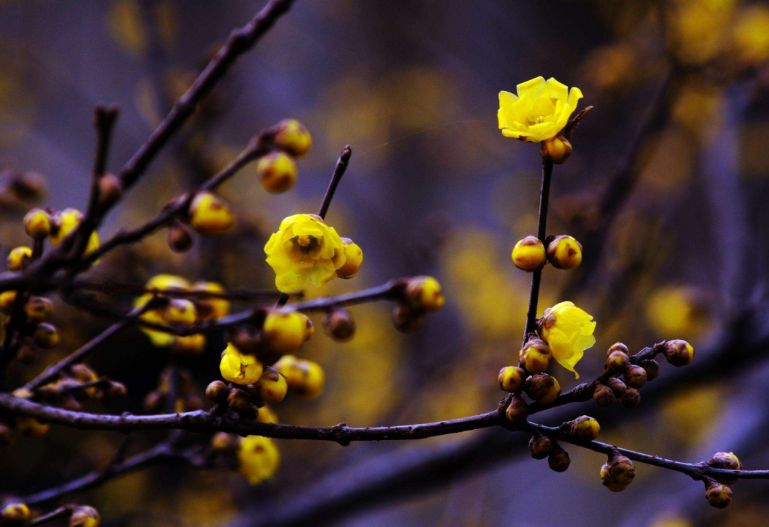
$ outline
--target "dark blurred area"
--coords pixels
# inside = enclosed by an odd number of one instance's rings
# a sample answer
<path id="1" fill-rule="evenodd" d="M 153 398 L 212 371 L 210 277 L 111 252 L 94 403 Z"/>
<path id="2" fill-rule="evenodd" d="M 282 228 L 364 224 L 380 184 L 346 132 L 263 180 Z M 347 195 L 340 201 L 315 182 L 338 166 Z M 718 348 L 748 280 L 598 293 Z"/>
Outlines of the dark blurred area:
<path id="1" fill-rule="evenodd" d="M 104 239 L 122 226 L 140 226 L 173 198 L 223 167 L 258 131 L 288 116 L 301 120 L 313 134 L 314 147 L 300 162 L 296 190 L 276 196 L 264 192 L 250 166 L 221 189 L 238 215 L 238 228 L 222 237 L 202 239 L 184 256 L 169 251 L 164 232 L 108 256 L 87 276 L 140 285 L 159 272 L 220 281 L 228 288 L 272 288 L 274 275 L 264 261 L 263 243 L 285 215 L 316 211 L 341 148 L 350 143 L 353 156 L 327 219 L 363 247 L 366 262 L 356 280 L 331 282 L 312 296 L 352 291 L 404 275 L 433 274 L 443 285 L 448 305 L 415 334 L 401 335 L 392 328 L 389 305 L 375 304 L 352 308 L 359 329 L 353 341 L 340 345 L 318 332 L 301 352 L 324 366 L 327 380 L 324 396 L 311 401 L 291 397 L 275 409 L 282 423 L 372 425 L 414 423 L 459 417 L 495 408 L 500 398 L 496 371 L 516 361 L 528 298 L 529 276 L 513 267 L 509 254 L 515 241 L 535 231 L 540 175 L 538 146 L 503 138 L 496 126 L 497 94 L 539 74 L 581 88 L 593 110 L 573 135 L 574 155 L 554 173 L 549 233 L 575 235 L 585 246 L 585 261 L 578 272 L 545 269 L 540 309 L 570 299 L 595 316 L 597 345 L 578 366 L 584 380 L 600 374 L 606 347 L 619 339 L 635 351 L 667 337 L 691 340 L 703 361 L 730 340 L 737 320 L 755 316 L 766 335 L 766 281 L 769 274 L 769 155 L 769 7 L 766 3 L 731 0 L 614 1 L 540 0 L 450 1 L 298 0 L 288 15 L 233 69 L 100 231 Z M 49 190 L 38 206 L 86 207 L 94 146 L 93 109 L 98 102 L 122 107 L 108 167 L 118 171 L 233 28 L 243 25 L 263 4 L 255 1 L 4 0 L 0 6 L 0 185 L 11 185 L 14 170 L 42 174 Z M 431 477 L 404 492 L 389 488 L 304 521 L 303 525 L 513 525 L 734 526 L 766 524 L 766 482 L 739 482 L 731 509 L 716 512 L 705 503 L 701 484 L 676 473 L 639 465 L 637 481 L 623 494 L 608 493 L 597 476 L 604 456 L 569 446 L 573 468 L 561 475 L 529 457 L 524 441 L 494 461 Z M 236 471 L 197 471 L 181 466 L 150 467 L 71 498 L 98 507 L 107 526 L 248 524 L 334 494 L 333 482 L 360 485 L 379 471 L 486 433 L 476 432 L 417 442 L 340 445 L 318 442 L 278 441 L 283 463 L 273 481 L 251 488 Z M 737 452 L 747 468 L 767 468 L 769 348 L 759 346 L 744 362 L 679 381 L 637 408 L 608 414 L 602 440 L 693 463 L 719 450 Z M 26 495 L 107 464 L 124 436 L 54 427 L 43 439 L 20 441 L 0 453 L 0 493 Z M 127 385 L 127 400 L 92 411 L 141 413 L 144 396 L 156 386 L 169 354 L 130 328 L 92 357 L 94 369 Z M 11 374 L 21 383 L 110 323 L 57 302 L 55 319 L 63 334 L 62 346 L 33 365 L 12 365 Z M 33 204 L 23 198 L 0 201 L 0 243 L 5 254 L 25 240 L 21 218 Z M 204 388 L 217 374 L 221 342 L 213 338 L 204 354 L 181 364 Z M 130 450 L 150 445 L 164 434 L 132 433 Z M 116 294 L 112 305 L 130 310 L 134 297 Z M 564 369 L 554 371 L 565 387 L 574 382 Z M 570 410 L 576 416 L 596 409 L 588 404 Z M 665 364 L 660 378 L 680 373 Z"/>

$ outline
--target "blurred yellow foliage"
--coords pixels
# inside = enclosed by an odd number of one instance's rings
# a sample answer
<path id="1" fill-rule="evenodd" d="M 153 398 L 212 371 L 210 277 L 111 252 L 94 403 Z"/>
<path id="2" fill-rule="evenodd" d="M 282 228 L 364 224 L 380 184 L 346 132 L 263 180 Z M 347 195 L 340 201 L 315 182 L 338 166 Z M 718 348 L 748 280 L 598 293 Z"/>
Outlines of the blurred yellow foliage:
<path id="1" fill-rule="evenodd" d="M 660 415 L 662 422 L 671 436 L 685 446 L 696 446 L 713 433 L 723 408 L 723 393 L 719 387 L 711 385 L 691 389 L 668 397 L 663 404 Z"/>
<path id="2" fill-rule="evenodd" d="M 684 338 L 690 340 L 696 340 L 709 325 L 709 319 L 704 301 L 703 295 L 695 289 L 690 287 L 678 287 L 672 286 L 659 289 L 652 293 L 646 302 L 645 315 L 652 329 L 662 338 Z"/>
<path id="3" fill-rule="evenodd" d="M 746 8 L 739 13 L 732 29 L 734 43 L 738 58 L 744 62 L 749 63 L 760 62 L 769 59 L 769 7 L 761 4 L 755 4 Z"/>
<path id="4" fill-rule="evenodd" d="M 736 0 L 675 0 L 666 4 L 668 32 L 669 42 L 673 50 L 683 62 L 694 64 L 702 64 L 714 58 L 722 51 L 728 32 L 728 21 L 733 11 Z"/>

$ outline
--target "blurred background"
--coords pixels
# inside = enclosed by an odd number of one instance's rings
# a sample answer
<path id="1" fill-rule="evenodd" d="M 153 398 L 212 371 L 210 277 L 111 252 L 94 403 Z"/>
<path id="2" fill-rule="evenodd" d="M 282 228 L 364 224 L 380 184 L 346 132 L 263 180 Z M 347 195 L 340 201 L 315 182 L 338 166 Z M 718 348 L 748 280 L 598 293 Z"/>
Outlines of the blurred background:
<path id="1" fill-rule="evenodd" d="M 353 307 L 359 331 L 351 342 L 340 344 L 317 332 L 302 353 L 323 365 L 327 379 L 324 396 L 310 401 L 292 397 L 275 409 L 282 423 L 371 425 L 412 423 L 457 417 L 493 409 L 502 395 L 495 381 L 498 369 L 517 361 L 530 277 L 512 266 L 509 253 L 516 240 L 535 232 L 540 173 L 538 146 L 503 138 L 496 127 L 497 94 L 539 74 L 581 88 L 593 111 L 573 135 L 573 156 L 554 173 L 549 234 L 573 234 L 585 245 L 585 258 L 578 272 L 545 269 L 540 309 L 570 299 L 597 317 L 596 344 L 578 368 L 588 381 L 600 373 L 605 349 L 619 339 L 635 350 L 665 338 L 688 338 L 699 352 L 690 372 L 663 365 L 660 377 L 643 390 L 640 408 L 598 410 L 592 403 L 540 416 L 549 425 L 587 412 L 600 418 L 603 441 L 686 461 L 702 461 L 718 450 L 737 452 L 747 468 L 767 468 L 769 321 L 765 315 L 769 256 L 769 97 L 769 4 L 736 0 L 596 1 L 556 0 L 437 1 L 298 0 L 288 15 L 236 66 L 102 229 L 102 238 L 122 226 L 139 226 L 171 199 L 224 166 L 257 131 L 289 116 L 304 122 L 313 135 L 314 147 L 300 162 L 296 189 L 276 197 L 263 192 L 251 165 L 221 189 L 238 214 L 238 227 L 228 235 L 201 240 L 184 256 L 169 251 L 164 232 L 106 259 L 90 276 L 140 285 L 159 271 L 221 281 L 228 288 L 271 288 L 274 275 L 264 262 L 263 243 L 285 215 L 316 211 L 341 147 L 352 145 L 352 161 L 328 215 L 329 222 L 364 248 L 366 262 L 355 280 L 332 282 L 312 295 L 336 294 L 415 274 L 434 274 L 443 285 L 448 305 L 415 334 L 401 335 L 390 324 L 390 304 Z M 273 481 L 251 488 L 237 472 L 165 466 L 131 474 L 71 498 L 99 508 L 106 525 L 342 525 L 346 526 L 505 525 L 741 526 L 766 524 L 766 482 L 740 481 L 731 508 L 719 512 L 706 505 L 701 484 L 676 473 L 639 465 L 637 480 L 621 495 L 605 490 L 597 475 L 604 456 L 567 446 L 573 467 L 559 475 L 529 457 L 525 438 L 493 430 L 421 441 L 340 446 L 318 442 L 278 441 L 283 463 Z M 16 171 L 41 173 L 49 190 L 38 206 L 85 208 L 94 146 L 93 109 L 97 103 L 118 103 L 122 109 L 108 166 L 115 171 L 129 158 L 233 27 L 243 25 L 263 5 L 258 1 L 4 0 L 0 6 L 0 161 L 3 170 L 0 237 L 3 252 L 25 241 L 21 219 L 31 203 L 11 191 Z M 20 441 L 0 453 L 0 493 L 23 495 L 63 482 L 107 463 L 122 440 L 119 434 L 82 432 L 54 426 L 42 439 Z M 166 350 L 153 348 L 141 332 L 130 329 L 93 357 L 93 366 L 129 387 L 128 399 L 97 411 L 139 411 L 169 358 Z M 110 323 L 60 304 L 55 319 L 63 334 L 62 355 Z M 219 374 L 216 342 L 202 356 L 183 363 L 202 388 Z M 14 365 L 11 374 L 26 380 L 56 353 L 33 365 Z M 153 444 L 162 434 L 136 433 L 130 450 Z M 563 369 L 554 372 L 565 388 L 574 382 Z M 130 307 L 132 297 L 116 296 L 114 305 Z"/>

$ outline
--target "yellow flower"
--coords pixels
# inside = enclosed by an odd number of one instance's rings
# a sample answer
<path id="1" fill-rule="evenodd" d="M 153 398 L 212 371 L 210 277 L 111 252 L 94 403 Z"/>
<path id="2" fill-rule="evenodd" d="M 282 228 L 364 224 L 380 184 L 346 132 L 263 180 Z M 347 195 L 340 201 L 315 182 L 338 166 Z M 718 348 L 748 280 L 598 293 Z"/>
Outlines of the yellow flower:
<path id="1" fill-rule="evenodd" d="M 278 232 L 272 234 L 265 246 L 266 260 L 276 274 L 275 283 L 278 290 L 285 293 L 298 292 L 310 285 L 318 288 L 336 276 L 336 271 L 343 266 L 346 260 L 343 242 L 334 228 L 327 225 L 319 216 L 310 214 L 296 214 L 286 218 L 281 222 Z"/>
<path id="2" fill-rule="evenodd" d="M 541 336 L 548 344 L 555 360 L 566 369 L 574 373 L 576 378 L 580 378 L 574 367 L 581 360 L 584 351 L 596 344 L 593 334 L 596 324 L 592 316 L 569 301 L 565 301 L 557 304 L 551 308 L 545 310 L 541 321 L 540 330 Z"/>
<path id="3" fill-rule="evenodd" d="M 263 371 L 263 366 L 255 356 L 243 353 L 231 344 L 228 344 L 221 357 L 220 366 L 220 372 L 223 378 L 236 384 L 243 385 L 256 383 L 262 375 Z"/>
<path id="4" fill-rule="evenodd" d="M 575 87 L 570 89 L 553 78 L 546 80 L 541 76 L 517 85 L 517 95 L 506 91 L 499 91 L 498 125 L 504 136 L 531 142 L 541 142 L 555 137 L 566 125 L 570 116 L 576 108 L 579 100 L 583 97 L 581 90 Z"/>
<path id="5" fill-rule="evenodd" d="M 82 220 L 83 215 L 79 210 L 72 208 L 67 208 L 56 215 L 54 221 L 58 227 L 55 232 L 51 231 L 50 240 L 52 245 L 57 246 L 66 238 L 76 230 Z M 95 231 L 91 233 L 85 252 L 86 256 L 99 248 L 99 239 L 98 235 Z"/>
<path id="6" fill-rule="evenodd" d="M 280 463 L 280 454 L 273 440 L 269 438 L 261 436 L 248 436 L 241 439 L 238 446 L 238 450 L 239 470 L 251 485 L 256 485 L 267 479 L 270 479 L 275 473 Z"/>

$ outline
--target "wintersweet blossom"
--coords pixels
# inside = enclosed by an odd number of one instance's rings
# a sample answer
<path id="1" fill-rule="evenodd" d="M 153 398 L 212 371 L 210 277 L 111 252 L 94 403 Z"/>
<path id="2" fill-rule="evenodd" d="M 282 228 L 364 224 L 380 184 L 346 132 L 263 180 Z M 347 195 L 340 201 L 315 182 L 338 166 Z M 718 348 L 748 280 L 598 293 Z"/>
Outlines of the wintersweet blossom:
<path id="1" fill-rule="evenodd" d="M 545 79 L 540 76 L 517 85 L 517 95 L 506 91 L 499 91 L 498 125 L 504 136 L 530 142 L 541 142 L 555 137 L 566 125 L 570 116 L 576 108 L 579 100 L 583 97 L 581 90 L 575 87 L 569 88 L 553 78 Z"/>
<path id="2" fill-rule="evenodd" d="M 343 242 L 334 228 L 328 225 L 319 216 L 311 214 L 297 214 L 284 218 L 277 232 L 272 234 L 265 245 L 264 250 L 267 256 L 266 261 L 275 272 L 275 284 L 279 291 L 289 293 L 301 291 L 309 285 L 318 287 L 329 281 L 337 275 L 337 271 L 345 264 L 346 258 Z"/>
<path id="3" fill-rule="evenodd" d="M 256 485 L 272 477 L 275 473 L 280 463 L 280 454 L 273 440 L 267 437 L 251 435 L 241 439 L 238 446 L 238 452 L 239 470 L 251 485 Z"/>
<path id="4" fill-rule="evenodd" d="M 576 378 L 580 378 L 575 369 L 575 365 L 582 359 L 585 350 L 593 346 L 596 341 L 593 335 L 596 325 L 591 315 L 569 301 L 563 301 L 550 308 L 545 310 L 540 325 L 540 332 L 542 337 L 548 344 L 555 360 L 566 369 L 574 373 Z"/>

